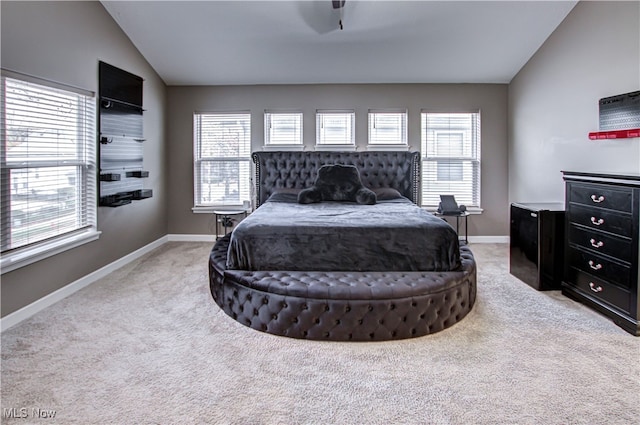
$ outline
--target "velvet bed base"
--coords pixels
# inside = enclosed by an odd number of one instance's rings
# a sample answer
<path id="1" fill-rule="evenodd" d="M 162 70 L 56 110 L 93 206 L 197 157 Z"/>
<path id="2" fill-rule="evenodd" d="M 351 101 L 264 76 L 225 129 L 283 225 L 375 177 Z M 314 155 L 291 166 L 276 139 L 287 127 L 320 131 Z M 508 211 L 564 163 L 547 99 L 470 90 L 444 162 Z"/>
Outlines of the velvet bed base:
<path id="1" fill-rule="evenodd" d="M 452 326 L 466 317 L 476 301 L 476 264 L 469 246 L 464 245 L 460 247 L 461 265 L 458 270 L 445 272 L 330 272 L 308 271 L 258 271 L 226 270 L 225 265 L 229 239 L 229 234 L 216 242 L 210 254 L 209 263 L 210 291 L 217 305 L 229 316 L 241 324 L 253 329 L 275 335 L 303 339 L 331 341 L 379 341 L 411 338 L 436 333 Z"/>

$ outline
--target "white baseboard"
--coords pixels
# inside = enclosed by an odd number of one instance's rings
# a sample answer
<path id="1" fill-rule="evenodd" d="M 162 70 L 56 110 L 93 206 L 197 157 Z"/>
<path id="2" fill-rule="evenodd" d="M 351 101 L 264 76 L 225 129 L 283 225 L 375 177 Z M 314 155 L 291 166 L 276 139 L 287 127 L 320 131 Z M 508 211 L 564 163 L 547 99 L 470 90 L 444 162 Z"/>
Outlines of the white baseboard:
<path id="1" fill-rule="evenodd" d="M 215 242 L 216 238 L 216 235 L 210 234 L 168 234 L 167 237 L 169 242 Z"/>
<path id="2" fill-rule="evenodd" d="M 508 236 L 469 236 L 469 243 L 509 243 L 510 241 L 510 237 Z"/>
<path id="3" fill-rule="evenodd" d="M 3 331 L 10 328 L 72 294 L 102 278 L 114 271 L 135 260 L 145 254 L 159 247 L 168 241 L 168 236 L 166 235 L 157 240 L 93 272 L 63 287 L 0 319 L 0 330 Z"/>

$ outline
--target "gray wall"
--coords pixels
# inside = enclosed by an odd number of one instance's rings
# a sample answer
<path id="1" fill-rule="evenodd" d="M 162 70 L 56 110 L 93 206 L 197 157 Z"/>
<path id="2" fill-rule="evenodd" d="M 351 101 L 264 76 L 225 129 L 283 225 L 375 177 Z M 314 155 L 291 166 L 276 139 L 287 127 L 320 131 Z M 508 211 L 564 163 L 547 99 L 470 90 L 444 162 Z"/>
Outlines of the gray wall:
<path id="1" fill-rule="evenodd" d="M 213 234 L 214 224 L 210 214 L 193 214 L 193 111 L 247 110 L 252 114 L 252 150 L 261 150 L 264 134 L 263 113 L 265 109 L 295 109 L 304 113 L 304 144 L 309 151 L 315 144 L 315 109 L 354 109 L 356 114 L 355 137 L 359 149 L 364 150 L 367 142 L 367 113 L 370 108 L 408 108 L 408 138 L 413 150 L 420 149 L 420 110 L 462 112 L 481 111 L 482 150 L 481 203 L 485 213 L 469 218 L 469 235 L 501 236 L 508 235 L 507 184 L 507 85 L 457 84 L 445 85 L 415 84 L 348 84 L 342 85 L 276 85 L 189 87 L 168 87 L 168 164 L 171 176 L 169 183 L 169 234 Z"/>
<path id="2" fill-rule="evenodd" d="M 153 189 L 154 197 L 118 208 L 98 208 L 98 227 L 102 234 L 98 240 L 2 275 L 1 315 L 4 316 L 166 235 L 167 230 L 165 146 L 166 86 L 107 13 L 99 2 L 15 2 L 1 1 L 2 67 L 12 70 L 98 92 L 98 61 L 102 60 L 140 76 L 144 79 L 144 133 L 147 140 L 144 147 L 144 167 L 150 171 L 150 178 L 145 180 L 145 187 Z"/>
<path id="3" fill-rule="evenodd" d="M 509 201 L 524 202 L 564 201 L 564 188 L 561 170 L 580 171 L 640 172 L 640 139 L 589 140 L 587 133 L 598 130 L 598 102 L 599 98 L 640 90 L 640 2 L 601 2 L 581 1 L 512 81 L 509 87 Z"/>

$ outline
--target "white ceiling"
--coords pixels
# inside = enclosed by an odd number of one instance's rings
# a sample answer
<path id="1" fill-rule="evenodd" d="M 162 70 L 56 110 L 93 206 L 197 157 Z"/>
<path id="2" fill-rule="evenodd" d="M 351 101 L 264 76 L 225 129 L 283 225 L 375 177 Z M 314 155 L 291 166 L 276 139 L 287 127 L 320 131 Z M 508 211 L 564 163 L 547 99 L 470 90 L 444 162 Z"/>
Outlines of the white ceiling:
<path id="1" fill-rule="evenodd" d="M 347 0 L 343 12 L 344 30 L 338 30 L 339 12 L 334 11 L 331 0 L 316 1 L 102 1 L 103 5 L 167 85 L 293 84 L 302 83 L 509 83 L 572 9 L 578 1 L 397 1 Z"/>

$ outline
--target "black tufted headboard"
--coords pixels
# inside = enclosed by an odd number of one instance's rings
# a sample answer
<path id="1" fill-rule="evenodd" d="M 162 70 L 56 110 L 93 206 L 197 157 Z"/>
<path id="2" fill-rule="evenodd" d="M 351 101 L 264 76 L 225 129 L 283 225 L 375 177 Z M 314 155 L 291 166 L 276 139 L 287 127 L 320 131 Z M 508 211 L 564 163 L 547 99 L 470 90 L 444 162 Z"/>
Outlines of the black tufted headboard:
<path id="1" fill-rule="evenodd" d="M 276 189 L 304 189 L 313 185 L 317 176 L 317 171 L 322 165 L 329 164 L 353 165 L 357 167 L 363 184 L 370 189 L 385 188 L 389 187 L 398 190 L 401 194 L 415 203 L 419 205 L 420 181 L 420 153 L 404 151 L 376 151 L 354 152 L 320 151 L 299 152 L 283 151 L 253 152 L 252 157 L 256 167 L 256 208 L 265 202 Z"/>

